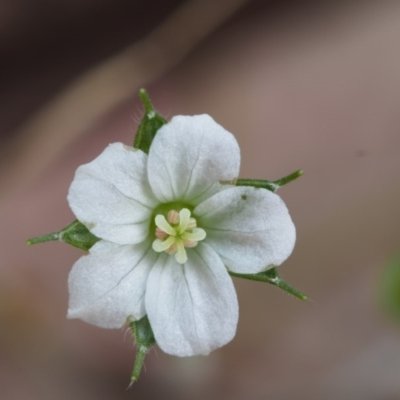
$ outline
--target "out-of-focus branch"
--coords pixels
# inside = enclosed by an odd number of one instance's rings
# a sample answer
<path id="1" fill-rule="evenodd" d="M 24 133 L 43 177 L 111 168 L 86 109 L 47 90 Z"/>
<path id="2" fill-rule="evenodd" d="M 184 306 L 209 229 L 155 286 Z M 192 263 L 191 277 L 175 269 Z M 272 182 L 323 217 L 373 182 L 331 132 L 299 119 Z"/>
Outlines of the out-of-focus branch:
<path id="1" fill-rule="evenodd" d="M 145 85 L 159 77 L 185 57 L 197 44 L 224 22 L 249 0 L 221 0 L 217 2 L 210 0 L 191 0 L 185 3 L 166 20 L 144 39 L 135 43 L 122 52 L 104 62 L 80 76 L 33 117 L 15 134 L 16 138 L 0 171 L 1 197 L 7 197 L 34 182 L 51 162 L 55 160 L 62 150 L 108 111 L 131 96 L 139 87 Z"/>

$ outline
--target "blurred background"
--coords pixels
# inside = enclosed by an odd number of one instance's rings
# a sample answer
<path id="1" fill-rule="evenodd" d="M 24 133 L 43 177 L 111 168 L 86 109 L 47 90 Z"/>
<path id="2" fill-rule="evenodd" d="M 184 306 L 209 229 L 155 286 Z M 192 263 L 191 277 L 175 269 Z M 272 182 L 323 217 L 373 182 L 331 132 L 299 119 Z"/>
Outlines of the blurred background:
<path id="1" fill-rule="evenodd" d="M 400 331 L 398 323 L 383 310 L 378 289 L 389 257 L 400 248 L 400 133 L 400 3 L 391 1 L 177 0 L 57 0 L 0 0 L 0 241 L 0 398 L 8 400 L 167 399 L 309 399 L 394 400 L 400 398 Z M 274 180 L 302 167 L 306 175 L 280 190 L 297 227 L 298 239 L 293 256 L 278 269 L 284 279 L 309 295 L 312 301 L 302 302 L 269 285 L 235 279 L 241 315 L 235 340 L 207 357 L 175 358 L 155 348 L 148 357 L 140 381 L 127 390 L 135 353 L 129 331 L 102 330 L 77 320 L 65 320 L 68 301 L 67 284 L 69 269 L 83 252 L 58 242 L 25 248 L 26 238 L 61 229 L 74 219 L 65 197 L 76 168 L 97 156 L 110 141 L 131 142 L 142 113 L 136 90 L 146 86 L 158 111 L 165 116 L 207 113 L 237 136 L 242 152 L 241 177 Z"/>

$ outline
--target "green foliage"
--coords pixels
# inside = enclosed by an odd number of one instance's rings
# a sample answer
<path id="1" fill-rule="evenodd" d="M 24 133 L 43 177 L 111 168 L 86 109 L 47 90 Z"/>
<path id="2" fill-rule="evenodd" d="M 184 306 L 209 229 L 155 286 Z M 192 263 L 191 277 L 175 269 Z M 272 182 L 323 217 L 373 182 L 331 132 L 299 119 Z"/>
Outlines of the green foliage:
<path id="1" fill-rule="evenodd" d="M 380 283 L 379 291 L 380 297 L 380 301 L 386 311 L 395 318 L 400 321 L 400 253 L 390 258 L 389 262 L 385 266 L 382 277 Z"/>

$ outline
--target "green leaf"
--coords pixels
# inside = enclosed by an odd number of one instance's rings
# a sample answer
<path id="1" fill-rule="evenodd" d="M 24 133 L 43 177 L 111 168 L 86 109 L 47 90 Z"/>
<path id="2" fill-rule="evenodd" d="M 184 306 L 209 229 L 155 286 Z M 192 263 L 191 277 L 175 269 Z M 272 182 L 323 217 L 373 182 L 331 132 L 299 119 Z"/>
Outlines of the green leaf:
<path id="1" fill-rule="evenodd" d="M 140 375 L 144 360 L 147 353 L 152 346 L 156 343 L 152 329 L 147 316 L 144 316 L 143 318 L 137 321 L 130 321 L 129 324 L 133 338 L 135 340 L 137 349 L 135 362 L 133 370 L 131 377 L 131 382 L 133 383 L 137 381 Z"/>
<path id="2" fill-rule="evenodd" d="M 87 228 L 87 227 L 77 220 L 76 220 L 58 232 L 52 233 L 29 239 L 26 243 L 28 246 L 49 241 L 58 240 L 69 244 L 73 246 L 87 251 L 100 239 L 93 235 Z"/>
<path id="3" fill-rule="evenodd" d="M 380 283 L 379 292 L 380 290 L 380 300 L 383 306 L 388 313 L 399 320 L 400 320 L 400 253 L 391 258 L 385 267 Z"/>
<path id="4" fill-rule="evenodd" d="M 249 186 L 266 189 L 275 192 L 281 187 L 295 180 L 304 174 L 304 170 L 298 170 L 284 177 L 274 181 L 263 180 L 253 179 L 238 179 L 236 183 L 237 186 Z"/>
<path id="5" fill-rule="evenodd" d="M 234 277 L 256 281 L 269 283 L 300 299 L 303 300 L 307 300 L 308 298 L 306 295 L 288 284 L 280 277 L 275 267 L 266 271 L 256 274 L 240 274 L 229 271 L 229 274 Z"/>
<path id="6" fill-rule="evenodd" d="M 166 119 L 157 113 L 154 109 L 148 94 L 145 89 L 139 89 L 139 95 L 144 106 L 145 110 L 145 114 L 142 119 L 137 131 L 134 141 L 133 148 L 139 149 L 148 154 L 152 142 L 157 132 L 161 126 L 167 123 Z"/>

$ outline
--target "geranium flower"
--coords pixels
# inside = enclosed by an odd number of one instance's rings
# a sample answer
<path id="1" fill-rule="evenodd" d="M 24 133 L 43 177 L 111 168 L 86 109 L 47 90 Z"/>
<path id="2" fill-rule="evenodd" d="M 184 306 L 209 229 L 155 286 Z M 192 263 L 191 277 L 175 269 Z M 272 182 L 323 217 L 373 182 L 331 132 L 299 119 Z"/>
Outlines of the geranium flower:
<path id="1" fill-rule="evenodd" d="M 179 356 L 205 354 L 229 342 L 235 334 L 238 318 L 238 303 L 233 283 L 228 271 L 245 274 L 254 274 L 281 264 L 291 254 L 295 241 L 295 229 L 286 207 L 279 196 L 265 189 L 235 186 L 240 166 L 240 151 L 234 136 L 219 125 L 208 115 L 194 116 L 177 116 L 158 130 L 148 154 L 119 143 L 110 144 L 95 160 L 78 168 L 68 193 L 68 201 L 77 218 L 95 235 L 102 239 L 75 263 L 69 277 L 70 300 L 68 317 L 80 319 L 103 328 L 120 328 L 129 319 L 138 320 L 147 314 L 157 343 L 164 352 Z"/>

